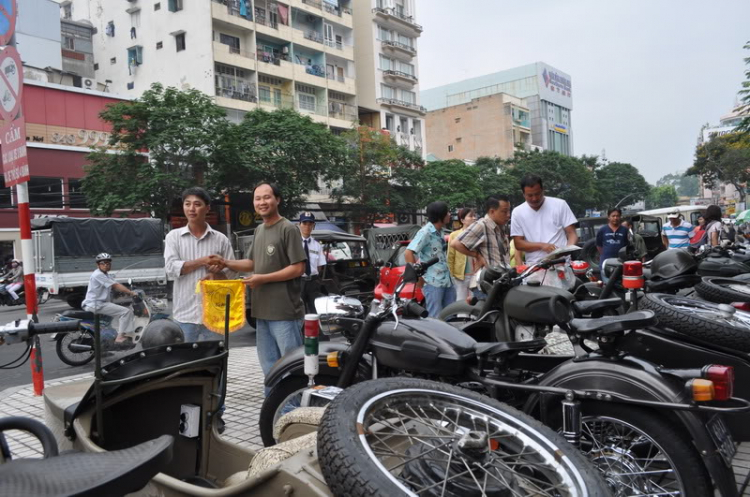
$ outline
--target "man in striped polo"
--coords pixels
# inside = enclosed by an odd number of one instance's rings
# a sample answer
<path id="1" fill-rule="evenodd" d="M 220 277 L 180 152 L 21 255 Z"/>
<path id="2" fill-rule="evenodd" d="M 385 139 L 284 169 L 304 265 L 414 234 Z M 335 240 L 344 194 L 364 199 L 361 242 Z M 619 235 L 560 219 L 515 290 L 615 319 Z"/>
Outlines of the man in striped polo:
<path id="1" fill-rule="evenodd" d="M 194 187 L 185 190 L 182 194 L 183 210 L 188 221 L 187 226 L 169 231 L 165 241 L 165 263 L 167 275 L 173 279 L 173 305 L 172 318 L 180 327 L 184 333 L 186 343 L 209 339 L 221 339 L 219 335 L 213 333 L 203 325 L 202 314 L 201 295 L 195 293 L 197 283 L 202 279 L 225 279 L 230 272 L 233 278 L 236 273 L 228 269 L 222 269 L 218 266 L 209 264 L 211 256 L 219 256 L 224 259 L 235 259 L 229 239 L 222 233 L 212 229 L 205 219 L 210 209 L 210 196 L 204 188 Z"/>
<path id="2" fill-rule="evenodd" d="M 677 212 L 667 214 L 668 223 L 662 229 L 662 240 L 665 247 L 669 249 L 678 249 L 687 250 L 690 245 L 690 234 L 694 227 L 688 222 L 683 220 Z"/>

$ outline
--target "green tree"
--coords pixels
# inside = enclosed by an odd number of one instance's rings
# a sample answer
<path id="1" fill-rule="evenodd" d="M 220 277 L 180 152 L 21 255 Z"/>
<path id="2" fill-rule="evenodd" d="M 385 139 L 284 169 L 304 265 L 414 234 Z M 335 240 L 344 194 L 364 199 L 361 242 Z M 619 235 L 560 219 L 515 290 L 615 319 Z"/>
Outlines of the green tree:
<path id="1" fill-rule="evenodd" d="M 595 169 L 595 174 L 599 200 L 598 206 L 602 208 L 626 205 L 645 199 L 649 192 L 650 187 L 644 178 L 635 167 L 628 163 L 612 162 Z"/>
<path id="2" fill-rule="evenodd" d="M 482 157 L 477 159 L 475 166 L 481 192 L 480 196 L 475 203 L 481 209 L 485 199 L 492 195 L 506 195 L 512 198 L 520 192 L 517 178 L 507 173 L 508 165 L 502 160 L 498 158 Z"/>
<path id="3" fill-rule="evenodd" d="M 678 200 L 678 196 L 674 186 L 670 185 L 665 185 L 652 188 L 646 199 L 646 209 L 652 209 L 675 206 Z"/>
<path id="4" fill-rule="evenodd" d="M 674 186 L 679 196 L 685 196 L 694 197 L 699 195 L 700 191 L 699 181 L 698 177 L 686 175 L 684 172 L 675 172 L 677 173 L 668 174 L 659 179 L 656 183 L 656 186 L 670 185 Z"/>
<path id="5" fill-rule="evenodd" d="M 744 72 L 746 79 L 742 84 L 742 90 L 738 91 L 741 96 L 742 105 L 738 108 L 742 112 L 747 112 L 748 114 L 741 122 L 737 130 L 745 135 L 745 137 L 750 137 L 750 68 Z M 744 62 L 750 67 L 750 57 L 745 57 Z M 750 51 L 750 41 L 745 44 L 743 48 Z"/>
<path id="6" fill-rule="evenodd" d="M 220 166 L 217 162 L 217 151 L 233 147 L 227 141 L 232 125 L 225 118 L 225 111 L 216 105 L 211 98 L 196 90 L 181 91 L 174 88 L 165 88 L 157 82 L 139 98 L 133 101 L 111 104 L 99 116 L 112 127 L 109 145 L 117 150 L 114 154 L 101 147 L 87 156 L 89 163 L 83 168 L 86 173 L 82 185 L 89 207 L 94 214 L 109 215 L 117 209 L 145 212 L 167 219 L 174 200 L 178 198 L 182 190 L 188 186 L 204 184 L 205 174 L 208 169 Z"/>
<path id="7" fill-rule="evenodd" d="M 345 171 L 348 160 L 348 149 L 345 140 L 332 134 L 327 127 L 290 109 L 278 110 L 269 113 L 260 108 L 246 114 L 242 123 L 227 130 L 229 142 L 236 145 L 220 148 L 217 153 L 222 159 L 220 166 L 209 170 L 206 183 L 215 190 L 227 189 L 231 191 L 250 190 L 259 181 L 269 181 L 277 184 L 283 196 L 280 212 L 286 216 L 294 215 L 303 209 L 306 193 L 317 189 L 319 180 L 329 187 Z"/>
<path id="8" fill-rule="evenodd" d="M 716 137 L 697 147 L 694 165 L 685 173 L 689 175 L 700 176 L 706 185 L 712 185 L 716 183 L 731 183 L 740 194 L 740 198 L 745 198 L 746 185 L 750 178 L 750 135 L 745 135 L 741 133 L 733 133 Z"/>
<path id="9" fill-rule="evenodd" d="M 333 191 L 334 196 L 341 202 L 348 205 L 349 214 L 362 228 L 397 211 L 412 211 L 420 207 L 417 186 L 420 179 L 423 162 L 419 155 L 402 146 L 397 145 L 389 134 L 368 127 L 362 126 L 343 135 L 349 146 L 349 158 L 339 177 L 344 179 Z"/>
<path id="10" fill-rule="evenodd" d="M 445 201 L 451 209 L 463 206 L 475 206 L 477 201 L 482 195 L 482 190 L 479 185 L 479 180 L 476 167 L 468 165 L 460 160 L 448 160 L 444 161 L 437 161 L 429 163 L 422 169 L 418 187 L 421 202 L 424 206 L 433 201 Z"/>

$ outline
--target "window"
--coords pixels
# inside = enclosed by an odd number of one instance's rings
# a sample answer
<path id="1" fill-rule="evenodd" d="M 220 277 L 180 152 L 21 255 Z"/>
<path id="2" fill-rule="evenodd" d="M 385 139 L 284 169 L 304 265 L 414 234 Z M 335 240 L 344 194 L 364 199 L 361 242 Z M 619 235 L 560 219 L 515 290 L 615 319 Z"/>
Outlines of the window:
<path id="1" fill-rule="evenodd" d="M 143 63 L 142 50 L 142 46 L 135 46 L 128 49 L 128 66 L 136 65 L 140 65 Z"/>
<path id="2" fill-rule="evenodd" d="M 158 50 L 163 48 L 163 41 L 162 43 L 161 41 L 156 43 L 156 49 Z"/>
<path id="3" fill-rule="evenodd" d="M 316 108 L 316 99 L 315 95 L 313 95 L 302 93 L 298 93 L 299 106 L 300 110 L 310 111 L 311 112 L 315 112 Z"/>
<path id="4" fill-rule="evenodd" d="M 94 69 L 96 72 L 99 68 L 99 64 L 98 63 L 94 63 Z"/>
<path id="5" fill-rule="evenodd" d="M 161 9 L 161 4 L 159 3 L 155 3 L 154 6 L 154 11 L 157 11 Z"/>
<path id="6" fill-rule="evenodd" d="M 415 104 L 416 102 L 416 96 L 414 92 L 409 91 L 405 90 L 401 90 L 402 100 L 408 103 Z"/>
<path id="7" fill-rule="evenodd" d="M 392 87 L 382 84 L 381 85 L 381 93 L 383 98 L 391 98 L 391 99 L 395 98 L 395 89 Z"/>
<path id="8" fill-rule="evenodd" d="M 179 11 L 183 9 L 183 0 L 168 0 L 168 7 L 169 11 L 174 12 L 175 12 Z"/>
<path id="9" fill-rule="evenodd" d="M 78 179 L 68 179 L 68 206 L 71 208 L 75 208 L 84 209 L 88 207 L 85 196 L 82 189 L 82 180 Z"/>
<path id="10" fill-rule="evenodd" d="M 72 4 L 69 2 L 62 4 L 63 15 L 63 19 L 72 19 Z"/>
<path id="11" fill-rule="evenodd" d="M 399 34 L 398 37 L 398 41 L 404 45 L 406 45 L 410 47 L 413 47 L 413 39 L 409 37 Z"/>
<path id="12" fill-rule="evenodd" d="M 186 50 L 185 33 L 179 33 L 175 35 L 176 47 L 176 51 L 178 52 Z"/>
<path id="13" fill-rule="evenodd" d="M 454 150 L 454 149 L 453 145 L 448 145 L 448 152 L 453 152 Z"/>
<path id="14" fill-rule="evenodd" d="M 233 36 L 220 33 L 219 38 L 220 43 L 228 46 L 230 53 L 240 53 L 240 38 Z"/>
<path id="15" fill-rule="evenodd" d="M 5 182 L 4 177 L 0 174 L 0 208 L 8 208 L 13 207 L 12 202 L 11 188 L 5 186 Z"/>
<path id="16" fill-rule="evenodd" d="M 112 64 L 116 64 L 116 57 L 114 57 L 110 59 L 110 63 Z"/>
<path id="17" fill-rule="evenodd" d="M 396 70 L 413 76 L 414 74 L 414 65 L 399 61 L 394 61 L 396 64 Z"/>
<path id="18" fill-rule="evenodd" d="M 29 206 L 33 208 L 63 208 L 63 193 L 62 188 L 63 182 L 61 178 L 31 177 L 28 188 L 29 190 Z"/>
<path id="19" fill-rule="evenodd" d="M 140 9 L 136 11 L 130 13 L 131 24 L 131 27 L 135 27 L 136 28 L 140 27 L 140 23 L 141 15 Z"/>
<path id="20" fill-rule="evenodd" d="M 460 123 L 461 120 L 460 116 L 459 118 L 455 118 L 455 123 L 457 123 L 455 124 Z"/>
<path id="21" fill-rule="evenodd" d="M 385 120 L 385 129 L 390 130 L 388 131 L 393 131 L 394 125 L 394 119 L 393 115 L 387 114 L 386 113 Z"/>
<path id="22" fill-rule="evenodd" d="M 262 102 L 271 102 L 271 88 L 267 86 L 265 86 L 259 85 L 258 89 L 259 95 L 259 100 Z"/>
<path id="23" fill-rule="evenodd" d="M 391 32 L 381 26 L 378 26 L 378 38 L 383 41 L 389 41 L 391 38 Z"/>
<path id="24" fill-rule="evenodd" d="M 385 71 L 386 70 L 391 70 L 391 60 L 388 58 L 382 55 L 380 55 L 380 69 Z"/>
<path id="25" fill-rule="evenodd" d="M 63 49 L 71 50 L 75 50 L 75 41 L 74 37 L 66 35 L 62 35 L 62 45 Z"/>

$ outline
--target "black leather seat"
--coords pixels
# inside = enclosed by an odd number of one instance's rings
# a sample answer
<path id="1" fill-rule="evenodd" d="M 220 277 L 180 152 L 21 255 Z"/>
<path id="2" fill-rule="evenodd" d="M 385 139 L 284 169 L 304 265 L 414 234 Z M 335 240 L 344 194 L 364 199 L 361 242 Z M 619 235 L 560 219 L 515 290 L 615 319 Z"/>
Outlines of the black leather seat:
<path id="1" fill-rule="evenodd" d="M 587 315 L 597 311 L 606 310 L 614 310 L 623 305 L 623 301 L 619 297 L 596 300 L 586 300 L 573 302 L 573 306 L 574 312 L 578 315 Z"/>
<path id="2" fill-rule="evenodd" d="M 649 310 L 644 310 L 634 312 L 619 316 L 608 316 L 592 319 L 574 319 L 569 322 L 572 329 L 581 334 L 590 334 L 594 333 L 602 335 L 616 334 L 620 334 L 627 330 L 637 329 L 655 325 L 659 322 L 654 312 Z"/>
<path id="3" fill-rule="evenodd" d="M 646 287 L 649 292 L 667 293 L 675 291 L 680 289 L 693 287 L 701 282 L 701 276 L 694 274 L 687 275 L 683 275 L 663 280 L 648 280 L 646 283 Z"/>
<path id="4" fill-rule="evenodd" d="M 485 355 L 494 356 L 508 352 L 527 352 L 532 353 L 537 352 L 545 347 L 547 344 L 544 339 L 539 338 L 534 340 L 518 342 L 481 342 L 476 344 L 474 349 L 477 356 Z"/>
<path id="5" fill-rule="evenodd" d="M 81 310 L 66 310 L 61 315 L 65 317 L 84 320 L 91 320 L 95 319 L 95 315 L 93 312 L 89 312 Z"/>

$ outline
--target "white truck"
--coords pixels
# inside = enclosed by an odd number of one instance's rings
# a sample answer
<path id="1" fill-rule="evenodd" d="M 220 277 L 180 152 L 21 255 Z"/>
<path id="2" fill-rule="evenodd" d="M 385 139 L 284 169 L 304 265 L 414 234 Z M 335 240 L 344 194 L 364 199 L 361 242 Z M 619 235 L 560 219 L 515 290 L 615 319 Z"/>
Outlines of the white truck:
<path id="1" fill-rule="evenodd" d="M 164 229 L 161 219 L 101 218 L 83 218 L 55 217 L 32 220 L 32 234 L 36 271 L 36 284 L 42 300 L 46 300 L 46 292 L 53 298 L 64 299 L 72 308 L 79 308 L 85 296 L 91 273 L 96 269 L 95 256 L 105 251 L 113 256 L 113 263 L 111 272 L 120 283 L 132 282 L 142 288 L 152 287 L 166 291 L 167 279 L 164 260 Z"/>

